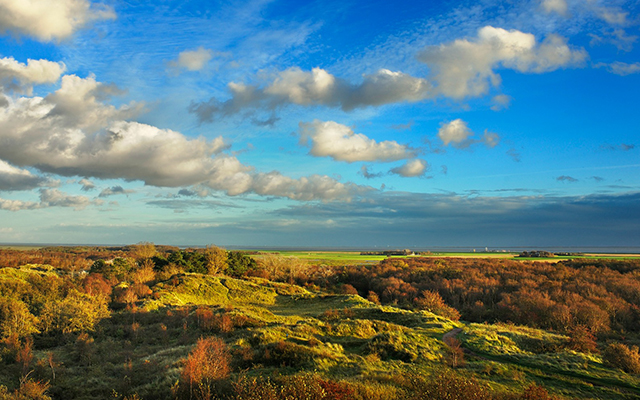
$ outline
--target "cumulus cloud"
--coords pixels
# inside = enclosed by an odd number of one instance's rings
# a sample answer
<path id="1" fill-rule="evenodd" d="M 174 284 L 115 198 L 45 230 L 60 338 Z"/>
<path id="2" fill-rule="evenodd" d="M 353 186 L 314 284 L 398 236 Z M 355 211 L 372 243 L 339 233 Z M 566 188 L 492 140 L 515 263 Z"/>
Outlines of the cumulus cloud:
<path id="1" fill-rule="evenodd" d="M 640 62 L 638 62 L 631 64 L 617 61 L 612 63 L 599 63 L 594 66 L 600 68 L 604 67 L 610 72 L 617 75 L 624 76 L 632 74 L 640 73 Z"/>
<path id="2" fill-rule="evenodd" d="M 415 157 L 416 152 L 406 145 L 402 145 L 394 141 L 387 141 L 377 142 L 360 133 L 355 133 L 350 127 L 331 121 L 315 120 L 309 123 L 299 123 L 300 131 L 300 143 L 311 146 L 310 154 L 317 157 L 330 157 L 337 161 L 354 162 L 358 161 L 381 162 L 388 162 Z"/>
<path id="3" fill-rule="evenodd" d="M 102 190 L 98 197 L 105 198 L 103 197 L 108 197 L 114 195 L 125 195 L 133 193 L 135 193 L 135 190 L 125 189 L 122 186 L 119 185 L 108 188 Z"/>
<path id="4" fill-rule="evenodd" d="M 248 109 L 262 109 L 273 110 L 288 104 L 308 106 L 321 105 L 341 108 L 346 111 L 368 106 L 377 106 L 385 104 L 401 102 L 416 102 L 429 97 L 431 86 L 427 80 L 413 77 L 403 73 L 382 69 L 372 75 L 365 75 L 360 83 L 352 84 L 336 77 L 321 68 L 314 68 L 310 71 L 304 71 L 299 68 L 291 68 L 278 73 L 272 81 L 263 86 L 231 82 L 228 86 L 231 97 L 224 102 L 212 97 L 208 102 L 194 103 L 189 108 L 190 112 L 195 113 L 201 122 L 209 122 L 218 117 L 226 117 L 237 114 Z"/>
<path id="5" fill-rule="evenodd" d="M 365 186 L 361 186 L 351 183 L 341 183 L 327 176 L 317 175 L 313 175 L 296 179 L 284 176 L 278 172 L 274 172 L 257 174 L 254 178 L 252 188 L 255 193 L 262 195 L 267 195 L 285 197 L 296 200 L 319 200 L 328 201 L 336 199 L 350 199 L 355 196 L 362 195 L 372 190 L 372 188 Z"/>
<path id="6" fill-rule="evenodd" d="M 102 101 L 115 89 L 95 81 L 94 77 L 82 78 L 68 74 L 61 79 L 61 88 L 45 97 L 20 97 L 0 111 L 0 158 L 18 167 L 32 166 L 42 171 L 67 176 L 81 176 L 87 178 L 139 180 L 153 186 L 176 187 L 201 185 L 233 195 L 252 193 L 303 200 L 318 199 L 322 200 L 345 199 L 371 189 L 351 184 L 343 184 L 329 177 L 316 175 L 306 178 L 294 179 L 286 177 L 277 172 L 257 173 L 249 166 L 242 164 L 236 157 L 220 153 L 229 147 L 221 137 L 211 140 L 202 138 L 190 139 L 178 132 L 128 120 L 139 112 L 140 106 L 132 104 L 117 108 Z"/>
<path id="7" fill-rule="evenodd" d="M 0 159 L 0 191 L 7 191 L 30 190 L 40 186 L 49 185 L 54 184 L 50 179 L 32 174 L 31 172 L 25 169 L 17 168 Z"/>
<path id="8" fill-rule="evenodd" d="M 18 62 L 12 57 L 0 58 L 0 89 L 30 92 L 32 85 L 51 83 L 57 82 L 65 69 L 64 63 L 53 62 L 46 60 L 38 60 L 28 59 L 26 64 Z"/>
<path id="9" fill-rule="evenodd" d="M 391 169 L 390 173 L 402 176 L 403 177 L 418 177 L 424 175 L 428 169 L 429 165 L 425 160 L 419 159 L 415 159 L 409 161 L 402 166 Z"/>
<path id="10" fill-rule="evenodd" d="M 481 143 L 490 148 L 492 148 L 498 145 L 500 141 L 500 136 L 497 134 L 486 130 L 480 139 L 471 138 L 474 134 L 468 127 L 467 123 L 459 118 L 446 123 L 442 123 L 438 132 L 438 136 L 445 146 L 450 145 L 456 148 L 462 149 L 467 148 L 474 144 Z"/>
<path id="11" fill-rule="evenodd" d="M 442 141 L 445 146 L 450 144 L 461 147 L 469 147 L 463 143 L 468 143 L 468 138 L 474 134 L 468 127 L 466 122 L 460 119 L 456 119 L 450 122 L 441 124 L 441 126 L 438 132 L 438 136 Z"/>
<path id="12" fill-rule="evenodd" d="M 199 71 L 203 69 L 211 59 L 214 56 L 212 51 L 203 47 L 200 47 L 195 50 L 189 50 L 179 53 L 177 60 L 174 60 L 168 63 L 170 67 L 178 70 L 182 69 L 190 71 Z"/>
<path id="13" fill-rule="evenodd" d="M 295 67 L 278 72 L 271 78 L 261 83 L 251 84 L 232 82 L 228 84 L 229 98 L 223 101 L 215 97 L 203 102 L 193 102 L 188 109 L 202 122 L 210 122 L 217 118 L 223 118 L 239 114 L 249 116 L 258 109 L 270 111 L 287 105 L 339 107 L 345 111 L 370 106 L 376 106 L 404 102 L 416 102 L 441 96 L 459 99 L 484 95 L 493 86 L 499 86 L 501 77 L 494 71 L 499 68 L 506 68 L 525 73 L 541 73 L 580 65 L 588 57 L 584 49 L 571 49 L 564 38 L 553 34 L 547 36 L 541 43 L 537 43 L 534 35 L 517 31 L 486 26 L 479 30 L 476 38 L 457 40 L 451 43 L 426 47 L 417 58 L 430 67 L 430 78 L 415 77 L 396 70 L 381 69 L 372 74 L 364 75 L 360 82 L 353 83 L 337 77 L 320 68 L 305 71 Z M 503 102 L 507 99 L 498 97 Z"/>
<path id="14" fill-rule="evenodd" d="M 541 43 L 537 43 L 534 35 L 516 30 L 507 30 L 490 26 L 485 26 L 479 30 L 476 39 L 458 39 L 451 43 L 426 47 L 418 58 L 430 66 L 433 81 L 437 84 L 435 89 L 439 94 L 456 99 L 485 95 L 492 86 L 498 86 L 502 79 L 494 70 L 500 67 L 511 69 L 525 73 L 541 73 L 579 65 L 587 58 L 587 53 L 582 49 L 571 49 L 564 38 L 553 34 L 547 36 Z"/>
<path id="15" fill-rule="evenodd" d="M 26 1 L 0 0 L 0 31 L 9 31 L 15 34 L 30 36 L 45 42 L 64 39 L 72 35 L 75 31 L 96 20 L 107 19 L 114 19 L 116 15 L 111 7 L 101 4 L 92 4 L 87 0 L 32 0 Z"/>

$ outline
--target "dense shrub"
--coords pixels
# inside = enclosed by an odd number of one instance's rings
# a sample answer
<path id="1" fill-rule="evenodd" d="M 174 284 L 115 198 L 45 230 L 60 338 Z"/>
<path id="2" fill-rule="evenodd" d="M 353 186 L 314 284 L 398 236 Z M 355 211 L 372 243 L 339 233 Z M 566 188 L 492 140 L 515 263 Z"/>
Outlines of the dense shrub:
<path id="1" fill-rule="evenodd" d="M 185 361 L 184 367 L 180 376 L 179 392 L 183 398 L 210 399 L 214 391 L 214 386 L 216 382 L 228 377 L 230 372 L 230 355 L 225 344 L 221 339 L 213 337 L 199 339 L 195 347 Z"/>
<path id="2" fill-rule="evenodd" d="M 640 356 L 638 346 L 633 346 L 630 348 L 623 344 L 619 343 L 612 343 L 606 347 L 602 354 L 603 360 L 605 364 L 611 367 L 622 369 L 623 371 L 636 374 L 640 373 Z"/>

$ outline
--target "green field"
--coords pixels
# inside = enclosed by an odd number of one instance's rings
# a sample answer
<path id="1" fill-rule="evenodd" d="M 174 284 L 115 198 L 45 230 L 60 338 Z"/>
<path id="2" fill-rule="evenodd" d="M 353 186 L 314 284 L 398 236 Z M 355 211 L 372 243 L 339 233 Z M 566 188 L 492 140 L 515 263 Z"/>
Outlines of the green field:
<path id="1" fill-rule="evenodd" d="M 496 259 L 510 259 L 520 261 L 558 261 L 576 259 L 638 259 L 640 256 L 636 254 L 623 255 L 599 254 L 588 254 L 577 256 L 533 257 L 518 257 L 518 253 L 510 252 L 432 252 L 430 253 L 411 256 L 390 256 L 394 258 L 419 257 L 451 257 L 474 258 L 483 259 L 487 258 Z M 270 251 L 260 253 L 272 253 L 277 254 L 283 257 L 292 257 L 304 260 L 313 265 L 374 264 L 389 257 L 382 255 L 362 255 L 358 252 L 320 251 Z M 260 254 L 252 255 L 257 261 L 263 256 Z"/>

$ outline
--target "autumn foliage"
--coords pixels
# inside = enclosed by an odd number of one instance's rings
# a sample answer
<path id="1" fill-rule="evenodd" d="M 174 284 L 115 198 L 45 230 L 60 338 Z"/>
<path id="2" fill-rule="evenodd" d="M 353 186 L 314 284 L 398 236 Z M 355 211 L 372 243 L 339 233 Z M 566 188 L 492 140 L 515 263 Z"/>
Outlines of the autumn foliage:
<path id="1" fill-rule="evenodd" d="M 183 398 L 204 400 L 213 398 L 214 388 L 215 383 L 220 380 L 228 377 L 230 372 L 230 355 L 225 344 L 221 339 L 215 337 L 199 338 L 195 347 L 185 361 L 183 370 L 180 376 L 180 392 Z"/>

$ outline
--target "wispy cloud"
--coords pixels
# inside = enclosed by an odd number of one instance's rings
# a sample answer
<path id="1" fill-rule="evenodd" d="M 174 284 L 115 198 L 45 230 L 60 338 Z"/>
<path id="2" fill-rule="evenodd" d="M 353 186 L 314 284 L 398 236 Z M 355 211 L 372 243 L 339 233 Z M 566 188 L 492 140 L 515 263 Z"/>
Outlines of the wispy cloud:
<path id="1" fill-rule="evenodd" d="M 102 190 L 99 195 L 98 197 L 102 198 L 111 196 L 116 195 L 129 195 L 127 194 L 135 193 L 135 190 L 125 189 L 121 186 L 117 185 L 117 186 L 110 187 Z"/>
<path id="2" fill-rule="evenodd" d="M 615 150 L 624 151 L 628 151 L 633 150 L 637 147 L 635 146 L 637 145 L 633 144 L 622 143 L 618 145 L 606 144 L 600 145 L 600 149 L 604 150 L 617 151 Z"/>
<path id="3" fill-rule="evenodd" d="M 575 178 L 570 176 L 564 175 L 554 178 L 558 181 L 563 182 L 573 183 L 578 182 L 578 179 Z"/>
<path id="4" fill-rule="evenodd" d="M 633 74 L 640 73 L 640 62 L 638 62 L 631 64 L 617 61 L 612 63 L 599 63 L 595 64 L 595 68 L 606 68 L 610 72 L 617 75 L 624 76 Z"/>

